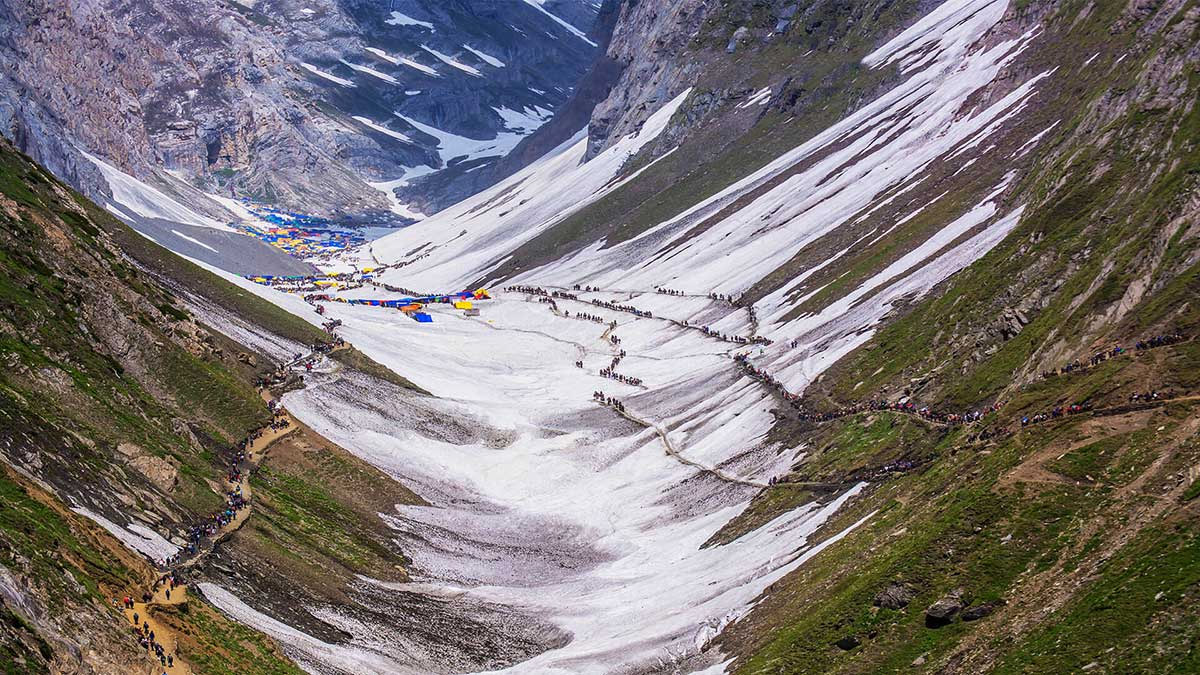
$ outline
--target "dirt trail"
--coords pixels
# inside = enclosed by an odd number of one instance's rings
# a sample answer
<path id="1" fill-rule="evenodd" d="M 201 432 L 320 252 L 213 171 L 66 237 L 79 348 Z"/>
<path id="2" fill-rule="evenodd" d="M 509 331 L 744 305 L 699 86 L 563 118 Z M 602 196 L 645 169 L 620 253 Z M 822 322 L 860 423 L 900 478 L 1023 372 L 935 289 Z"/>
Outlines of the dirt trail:
<path id="1" fill-rule="evenodd" d="M 174 571 L 191 567 L 214 551 L 219 543 L 241 528 L 250 516 L 253 506 L 250 476 L 265 458 L 268 448 L 283 437 L 298 431 L 299 423 L 281 407 L 272 423 L 251 434 L 245 445 L 247 455 L 239 467 L 240 480 L 236 485 L 246 503 L 246 507 L 236 511 L 231 521 L 218 530 L 208 546 L 199 546 L 196 553 L 173 566 Z M 165 653 L 175 656 L 173 665 L 152 667 L 148 672 L 154 675 L 192 675 L 191 667 L 178 655 L 178 635 L 154 616 L 153 609 L 186 604 L 188 600 L 187 586 L 182 584 L 170 589 L 168 583 L 158 583 L 154 589 L 154 594 L 149 602 L 134 601 L 132 608 L 123 608 L 123 614 L 133 627 L 141 626 L 154 633 L 154 641 L 162 645 Z M 275 400 L 268 387 L 258 391 L 265 402 Z M 287 364 L 289 368 L 317 354 L 311 353 Z M 326 355 L 349 348 L 347 344 L 335 348 Z M 131 593 L 130 597 L 142 597 L 141 593 Z M 286 424 L 276 425 L 283 420 Z"/>

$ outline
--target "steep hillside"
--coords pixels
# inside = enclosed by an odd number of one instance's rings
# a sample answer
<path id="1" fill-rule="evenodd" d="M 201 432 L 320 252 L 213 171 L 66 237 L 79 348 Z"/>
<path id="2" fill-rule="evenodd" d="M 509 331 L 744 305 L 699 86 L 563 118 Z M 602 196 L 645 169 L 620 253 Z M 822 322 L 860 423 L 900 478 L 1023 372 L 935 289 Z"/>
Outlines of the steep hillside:
<path id="1" fill-rule="evenodd" d="M 8 146 L 0 147 L 0 278 L 0 346 L 4 363 L 0 393 L 4 504 L 0 525 L 0 666 L 6 672 L 151 672 L 153 666 L 112 599 L 141 596 L 162 573 L 162 561 L 187 543 L 189 529 L 225 507 L 229 467 L 242 441 L 273 418 L 252 381 L 308 344 L 328 338 L 322 330 L 179 258 L 136 234 Z M 400 484 L 304 429 L 280 445 L 279 469 L 271 458 L 263 463 L 262 517 L 288 533 L 298 517 L 309 533 L 271 534 L 272 552 L 256 554 L 254 570 L 280 555 L 322 566 L 323 576 L 289 580 L 290 595 L 332 593 L 355 574 L 392 567 L 404 561 L 369 504 L 399 503 L 415 499 Z M 272 640 L 232 622 L 197 598 L 142 615 L 174 628 L 173 655 L 202 673 L 299 672 Z M 228 576 L 231 562 L 255 535 L 238 533 L 200 564 L 174 571 L 192 583 Z M 337 354 L 346 372 L 377 386 L 408 385 L 354 350 Z M 334 546 L 336 572 L 318 555 Z M 319 535 L 336 529 L 346 540 Z"/>

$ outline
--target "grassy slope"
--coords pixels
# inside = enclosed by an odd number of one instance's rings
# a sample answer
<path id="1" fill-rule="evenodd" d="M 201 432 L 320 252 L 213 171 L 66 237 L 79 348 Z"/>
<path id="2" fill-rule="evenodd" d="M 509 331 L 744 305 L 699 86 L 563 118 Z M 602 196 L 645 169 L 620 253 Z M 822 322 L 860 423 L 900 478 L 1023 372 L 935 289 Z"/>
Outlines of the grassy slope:
<path id="1" fill-rule="evenodd" d="M 160 280 L 202 295 L 283 336 L 309 343 L 324 336 L 305 322 L 187 262 L 139 236 L 4 145 L 0 149 L 0 329 L 0 431 L 6 442 L 6 460 L 18 462 L 67 494 L 121 495 L 134 509 L 205 513 L 220 502 L 210 486 L 223 472 L 220 453 L 270 416 L 249 381 L 254 372 L 234 357 L 243 347 L 192 323 Z M 0 605 L 0 672 L 39 672 L 66 647 L 55 635 L 92 640 L 99 654 L 124 654 L 113 659 L 126 665 L 138 658 L 117 614 L 105 606 L 104 598 L 135 591 L 151 574 L 143 560 L 62 506 L 58 499 L 7 481 L 0 482 L 5 508 L 0 516 L 1 565 L 31 584 L 32 602 L 54 609 L 47 619 L 32 617 L 19 607 Z M 345 561 L 350 572 L 375 572 L 404 558 L 384 545 L 378 518 L 354 511 L 352 520 L 344 517 L 363 485 L 409 494 L 387 477 L 310 474 L 286 466 L 268 470 L 264 498 L 298 506 L 281 510 L 303 514 L 305 526 L 322 532 L 307 542 L 319 550 L 345 553 L 357 549 L 335 546 L 372 524 L 375 537 L 363 544 L 376 557 L 352 556 Z M 196 601 L 191 608 L 165 612 L 187 637 L 182 651 L 203 672 L 298 672 L 269 641 Z M 134 443 L 143 453 L 168 460 L 178 469 L 178 483 L 167 492 L 146 483 L 114 448 L 119 443 Z M 352 353 L 347 365 L 384 375 L 377 363 Z M 305 487 L 317 490 L 340 487 L 314 503 Z M 179 422 L 185 422 L 200 444 L 179 435 Z M 282 543 L 303 552 L 303 541 L 284 537 Z"/>
<path id="2" fill-rule="evenodd" d="M 1200 616 L 1200 528 L 1195 513 L 1200 455 L 1200 406 L 1194 400 L 1103 417 L 1078 416 L 1021 429 L 1013 420 L 1066 403 L 1089 400 L 1096 407 L 1121 406 L 1133 392 L 1155 388 L 1195 394 L 1200 386 L 1200 350 L 1194 342 L 1118 359 L 1083 373 L 1016 386 L 1017 377 L 1065 354 L 1086 357 L 1093 345 L 1124 343 L 1168 329 L 1195 335 L 1200 324 L 1198 265 L 1186 263 L 1198 244 L 1176 220 L 1197 185 L 1199 117 L 1194 105 L 1166 109 L 1139 104 L 1095 114 L 1078 104 L 1062 130 L 1066 144 L 1046 156 L 1020 187 L 1030 204 L 1019 230 L 985 259 L 962 273 L 835 367 L 814 397 L 853 401 L 866 392 L 916 390 L 922 401 L 942 407 L 976 406 L 999 397 L 1009 401 L 992 428 L 1008 427 L 1010 433 L 983 443 L 961 428 L 925 440 L 923 468 L 881 482 L 817 535 L 824 539 L 874 510 L 868 523 L 774 587 L 753 613 L 726 632 L 722 647 L 740 656 L 736 669 L 742 673 L 935 671 L 1070 672 L 1087 666 L 1100 672 L 1194 672 L 1200 667 L 1194 647 Z M 1051 25 L 1057 52 L 1103 53 L 1110 62 L 1136 41 L 1145 48 L 1107 78 L 1077 78 L 1093 104 L 1136 91 L 1143 62 L 1170 56 L 1171 44 L 1137 35 L 1138 24 L 1114 29 L 1121 6 L 1097 8 L 1086 20 L 1074 22 L 1080 3 L 1065 3 Z M 895 444 L 865 417 L 855 415 L 803 436 L 819 448 L 799 470 L 830 476 L 893 460 Z M 975 606 L 997 603 L 993 616 L 934 629 L 925 626 L 924 608 L 958 586 Z M 1005 307 L 1037 290 L 1048 298 L 1018 335 L 1003 341 L 984 329 Z M 904 611 L 873 607 L 875 594 L 898 581 L 917 596 Z M 1115 311 L 1134 278 L 1149 278 L 1155 289 L 1121 314 Z M 752 505 L 759 520 L 778 512 L 769 505 L 788 501 L 771 488 Z M 1195 102 L 1197 79 L 1190 73 L 1182 99 Z M 848 651 L 834 645 L 847 636 L 862 642 Z"/>

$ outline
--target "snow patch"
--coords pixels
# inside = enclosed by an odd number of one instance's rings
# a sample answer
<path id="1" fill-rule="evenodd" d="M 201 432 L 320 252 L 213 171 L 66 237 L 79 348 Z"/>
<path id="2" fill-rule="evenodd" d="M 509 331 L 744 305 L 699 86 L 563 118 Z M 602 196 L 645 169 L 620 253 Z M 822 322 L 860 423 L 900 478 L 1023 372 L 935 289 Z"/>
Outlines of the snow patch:
<path id="1" fill-rule="evenodd" d="M 233 231 L 227 225 L 216 220 L 200 214 L 190 208 L 183 205 L 159 190 L 125 173 L 97 157 L 81 150 L 81 154 L 98 167 L 108 184 L 114 201 L 119 205 L 143 217 L 160 219 L 178 223 L 227 231 Z"/>
<path id="2" fill-rule="evenodd" d="M 391 18 L 385 20 L 385 24 L 396 26 L 417 26 L 428 30 L 435 33 L 437 31 L 432 23 L 421 21 L 397 11 L 391 11 Z"/>
<path id="3" fill-rule="evenodd" d="M 369 67 L 352 63 L 343 59 L 340 62 L 356 71 L 363 73 L 392 84 L 400 84 L 399 80 L 392 76 Z"/>
<path id="4" fill-rule="evenodd" d="M 498 68 L 506 67 L 506 64 L 502 61 L 464 43 L 463 48 L 474 54 L 489 65 Z"/>
<path id="5" fill-rule="evenodd" d="M 302 68 L 322 78 L 335 83 L 341 86 L 348 87 L 356 87 L 355 83 L 351 81 L 321 70 L 315 66 L 305 62 L 300 63 Z"/>
<path id="6" fill-rule="evenodd" d="M 483 73 L 476 69 L 468 65 L 464 64 L 450 56 L 425 45 L 420 45 L 421 49 L 429 53 L 448 65 L 476 77 L 483 77 Z"/>
<path id="7" fill-rule="evenodd" d="M 156 563 L 161 562 L 170 556 L 176 554 L 180 549 L 152 530 L 137 522 L 132 523 L 128 528 L 122 527 L 83 506 L 75 506 L 70 509 L 76 513 L 94 521 L 120 541 L 128 548 L 144 555 Z"/>
<path id="8" fill-rule="evenodd" d="M 406 143 L 413 143 L 413 140 L 408 136 L 400 132 L 390 129 L 383 125 L 375 122 L 366 117 L 358 116 L 352 116 L 352 119 L 375 131 L 379 132 Z"/>

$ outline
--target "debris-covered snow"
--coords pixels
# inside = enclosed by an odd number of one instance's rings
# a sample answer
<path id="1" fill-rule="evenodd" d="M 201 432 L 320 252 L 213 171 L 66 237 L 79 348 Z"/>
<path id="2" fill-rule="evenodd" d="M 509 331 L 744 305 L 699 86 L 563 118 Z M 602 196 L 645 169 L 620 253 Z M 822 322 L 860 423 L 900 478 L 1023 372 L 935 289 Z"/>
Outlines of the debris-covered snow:
<path id="1" fill-rule="evenodd" d="M 248 606 L 227 590 L 209 582 L 202 582 L 196 585 L 205 598 L 227 616 L 256 629 L 280 642 L 288 653 L 300 663 L 317 663 L 349 673 L 377 674 L 390 673 L 416 675 L 416 671 L 400 669 L 396 663 L 377 654 L 357 648 L 327 643 L 257 611 Z"/>
<path id="2" fill-rule="evenodd" d="M 768 586 L 837 540 L 841 530 L 815 547 L 807 539 L 865 487 L 862 483 L 820 504 L 807 504 L 726 545 L 701 547 L 757 493 L 756 487 L 712 476 L 668 455 L 657 432 L 634 427 L 588 399 L 597 387 L 627 397 L 631 412 L 660 424 L 681 456 L 707 466 L 730 461 L 769 426 L 773 404 L 759 385 L 736 377 L 723 351 L 700 336 L 653 319 L 620 320 L 619 332 L 634 369 L 654 385 L 645 392 L 597 377 L 594 370 L 612 357 L 595 324 L 551 316 L 540 304 L 503 297 L 486 305 L 481 320 L 441 311 L 433 325 L 420 325 L 398 313 L 331 302 L 328 315 L 344 320 L 342 334 L 355 345 L 440 398 L 388 398 L 340 375 L 312 378 L 308 388 L 284 396 L 290 412 L 324 436 L 414 487 L 432 506 L 400 506 L 386 518 L 413 562 L 414 592 L 459 596 L 533 612 L 572 635 L 570 643 L 507 669 L 516 673 L 598 673 L 654 665 L 664 652 L 688 659 L 711 640 L 713 628 L 739 615 Z M 764 481 L 777 464 L 743 461 L 727 473 Z M 379 646 L 386 656 L 412 668 L 411 655 Z M 581 371 L 571 363 L 579 357 L 591 364 Z M 355 636 L 351 644 L 367 644 L 370 635 Z"/>

